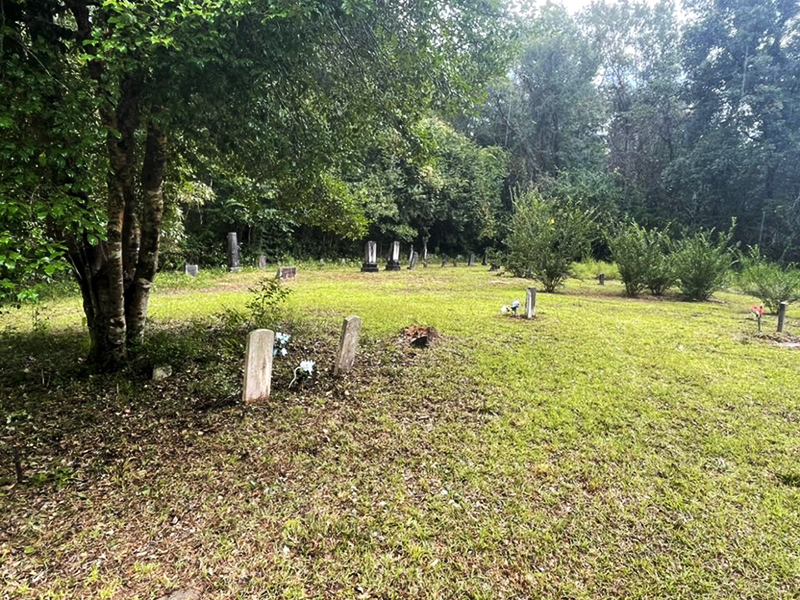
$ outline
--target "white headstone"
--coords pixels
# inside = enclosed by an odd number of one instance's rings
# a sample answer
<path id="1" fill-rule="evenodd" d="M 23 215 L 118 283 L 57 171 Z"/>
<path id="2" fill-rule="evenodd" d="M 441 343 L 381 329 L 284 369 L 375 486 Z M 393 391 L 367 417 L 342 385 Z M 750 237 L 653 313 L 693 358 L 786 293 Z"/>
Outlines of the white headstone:
<path id="1" fill-rule="evenodd" d="M 344 319 L 340 341 L 334 369 L 334 376 L 349 372 L 352 368 L 355 358 L 362 321 L 360 317 L 356 316 L 351 316 Z"/>
<path id="2" fill-rule="evenodd" d="M 264 329 L 258 329 L 249 333 L 247 340 L 244 375 L 243 401 L 247 403 L 260 401 L 268 398 L 270 394 L 273 356 L 273 350 L 275 335 L 273 331 Z"/>
<path id="3" fill-rule="evenodd" d="M 527 288 L 526 311 L 526 319 L 532 319 L 536 314 L 536 302 L 537 288 L 532 287 Z"/>

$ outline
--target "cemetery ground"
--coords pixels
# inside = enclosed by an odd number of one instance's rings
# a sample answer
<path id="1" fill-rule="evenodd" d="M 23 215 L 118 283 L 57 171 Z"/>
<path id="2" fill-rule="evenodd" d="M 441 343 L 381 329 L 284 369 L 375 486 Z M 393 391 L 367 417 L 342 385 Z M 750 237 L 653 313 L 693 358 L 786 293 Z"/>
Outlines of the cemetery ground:
<path id="1" fill-rule="evenodd" d="M 800 351 L 780 345 L 776 336 L 758 335 L 748 313 L 754 299 L 724 292 L 708 303 L 621 296 L 621 284 L 571 281 L 559 294 L 539 294 L 536 320 L 500 316 L 499 306 L 524 299 L 527 282 L 474 267 L 367 273 L 355 269 L 299 270 L 282 330 L 292 334 L 288 357 L 276 359 L 271 398 L 250 406 L 240 403 L 245 333 L 230 309 L 242 309 L 261 272 L 201 273 L 197 279 L 162 274 L 152 300 L 146 359 L 117 375 L 92 375 L 75 359 L 87 351 L 77 296 L 68 294 L 49 299 L 36 320 L 29 309 L 0 317 L 4 331 L 0 349 L 3 431 L 0 470 L 0 596 L 14 598 L 157 598 L 179 589 L 195 588 L 205 598 L 668 598 L 797 597 L 800 577 Z M 331 373 L 342 318 L 355 314 L 364 319 L 354 371 L 338 380 Z M 400 332 L 410 325 L 432 326 L 442 335 L 432 349 L 411 348 Z M 289 389 L 293 367 L 303 360 L 316 360 L 317 375 Z M 153 364 L 169 364 L 174 373 L 157 383 L 150 378 Z M 800 332 L 800 323 L 791 307 L 788 330 Z M 14 448 L 25 480 L 16 484 Z M 774 332 L 774 316 L 763 327 Z"/>

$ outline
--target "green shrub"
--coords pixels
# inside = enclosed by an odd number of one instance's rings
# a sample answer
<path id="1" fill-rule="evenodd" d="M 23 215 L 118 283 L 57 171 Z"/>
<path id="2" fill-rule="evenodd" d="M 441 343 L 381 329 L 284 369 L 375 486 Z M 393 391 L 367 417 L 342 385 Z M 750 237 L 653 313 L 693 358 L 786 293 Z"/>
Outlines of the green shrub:
<path id="1" fill-rule="evenodd" d="M 558 203 L 543 198 L 536 192 L 528 192 L 514 202 L 515 208 L 510 227 L 511 232 L 506 241 L 509 250 L 508 259 L 508 268 L 515 276 L 523 276 L 529 267 L 533 277 L 541 281 L 546 292 L 553 292 L 568 277 L 572 263 L 589 252 L 594 232 L 593 212 L 578 207 L 571 202 Z"/>
<path id="2" fill-rule="evenodd" d="M 786 267 L 770 262 L 760 253 L 760 249 L 756 246 L 750 249 L 749 254 L 741 256 L 742 270 L 737 279 L 738 287 L 742 292 L 757 297 L 768 310 L 774 313 L 778 311 L 781 302 L 791 303 L 800 300 L 800 271 L 792 265 Z"/>
<path id="3" fill-rule="evenodd" d="M 634 222 L 624 225 L 618 234 L 609 240 L 609 245 L 613 258 L 619 269 L 620 275 L 625 287 L 626 296 L 635 297 L 646 288 L 645 276 L 648 265 L 646 230 Z"/>
<path id="4" fill-rule="evenodd" d="M 247 301 L 246 306 L 250 314 L 251 320 L 254 326 L 260 328 L 273 328 L 283 315 L 283 305 L 291 291 L 281 285 L 281 281 L 273 276 L 266 276 L 255 287 L 250 289 L 253 295 L 251 299 Z"/>
<path id="5" fill-rule="evenodd" d="M 709 299 L 713 293 L 725 286 L 732 266 L 735 261 L 733 252 L 730 247 L 733 231 L 733 226 L 728 233 L 719 235 L 716 241 L 713 240 L 713 231 L 700 231 L 693 236 L 685 238 L 678 244 L 675 256 L 675 274 L 678 285 L 682 293 L 689 299 L 701 301 Z"/>
<path id="6" fill-rule="evenodd" d="M 620 273 L 620 277 L 625 285 L 626 295 L 634 297 L 647 288 L 653 295 L 661 295 L 675 283 L 674 260 L 671 240 L 666 232 L 655 229 L 648 231 L 634 222 L 623 226 L 619 234 L 608 242 Z"/>
<path id="7" fill-rule="evenodd" d="M 676 283 L 675 258 L 673 251 L 674 243 L 666 231 L 653 229 L 646 233 L 647 255 L 647 266 L 644 281 L 646 287 L 653 295 L 660 296 Z"/>

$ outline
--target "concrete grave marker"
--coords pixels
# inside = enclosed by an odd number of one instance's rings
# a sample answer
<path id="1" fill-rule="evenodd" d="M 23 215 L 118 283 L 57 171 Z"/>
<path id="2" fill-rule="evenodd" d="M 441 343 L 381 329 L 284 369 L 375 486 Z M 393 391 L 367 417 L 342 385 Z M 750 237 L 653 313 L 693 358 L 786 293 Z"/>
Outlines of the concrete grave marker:
<path id="1" fill-rule="evenodd" d="M 227 238 L 227 253 L 228 267 L 231 272 L 239 271 L 240 269 L 239 248 L 237 238 L 237 234 L 234 232 L 229 232 Z"/>
<path id="2" fill-rule="evenodd" d="M 605 282 L 605 275 L 604 273 L 600 273 L 598 276 L 598 282 L 600 286 L 604 286 Z"/>
<path id="3" fill-rule="evenodd" d="M 475 255 L 474 253 L 470 253 L 469 257 L 468 266 L 470 267 L 475 266 Z"/>
<path id="4" fill-rule="evenodd" d="M 526 319 L 532 319 L 536 314 L 536 306 L 537 288 L 533 287 L 527 287 L 526 310 Z"/>
<path id="5" fill-rule="evenodd" d="M 777 333 L 784 333 L 786 315 L 788 306 L 788 303 L 785 301 L 780 303 L 778 312 Z"/>
<path id="6" fill-rule="evenodd" d="M 270 396 L 273 355 L 273 350 L 275 335 L 273 331 L 264 329 L 251 331 L 247 339 L 244 375 L 243 402 L 255 402 L 266 399 Z"/>
<path id="7" fill-rule="evenodd" d="M 262 254 L 258 256 L 258 267 L 261 269 L 265 269 L 267 265 L 267 259 L 265 255 Z"/>
<path id="8" fill-rule="evenodd" d="M 400 264 L 400 242 L 394 241 L 390 247 L 390 257 L 387 263 L 385 270 L 390 271 L 399 271 L 401 267 Z"/>
<path id="9" fill-rule="evenodd" d="M 288 267 L 279 267 L 276 276 L 277 279 L 295 279 L 297 274 L 297 267 L 293 266 Z"/>
<path id="10" fill-rule="evenodd" d="M 377 244 L 373 241 L 368 241 L 365 246 L 365 258 L 361 270 L 363 272 L 378 272 L 377 255 Z"/>
<path id="11" fill-rule="evenodd" d="M 186 263 L 185 266 L 185 274 L 190 276 L 193 277 L 197 277 L 199 270 L 199 268 L 197 264 L 190 264 Z"/>
<path id="12" fill-rule="evenodd" d="M 413 270 L 416 266 L 418 262 L 419 258 L 419 254 L 417 252 L 413 252 L 408 269 Z"/>
<path id="13" fill-rule="evenodd" d="M 351 370 L 354 363 L 362 321 L 361 317 L 355 316 L 351 316 L 344 319 L 340 341 L 334 369 L 334 375 L 338 376 Z"/>

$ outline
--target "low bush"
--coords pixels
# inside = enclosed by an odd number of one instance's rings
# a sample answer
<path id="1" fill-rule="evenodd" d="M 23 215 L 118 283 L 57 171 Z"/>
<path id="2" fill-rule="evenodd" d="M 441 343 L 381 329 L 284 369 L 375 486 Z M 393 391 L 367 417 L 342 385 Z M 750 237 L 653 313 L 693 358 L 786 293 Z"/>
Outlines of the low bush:
<path id="1" fill-rule="evenodd" d="M 620 278 L 618 266 L 614 262 L 600 261 L 593 259 L 587 259 L 580 262 L 573 263 L 571 270 L 572 276 L 582 281 L 587 280 L 592 280 L 597 279 L 600 274 L 604 274 L 607 280 L 616 280 Z"/>
<path id="2" fill-rule="evenodd" d="M 678 244 L 674 259 L 676 281 L 682 293 L 690 300 L 703 301 L 709 299 L 714 292 L 723 288 L 727 283 L 731 268 L 735 261 L 734 254 L 730 246 L 733 233 L 733 226 L 726 234 L 720 234 L 714 241 L 714 230 L 702 231 L 684 239 Z"/>
<path id="3" fill-rule="evenodd" d="M 525 194 L 515 201 L 515 209 L 506 243 L 508 247 L 508 268 L 514 275 L 522 277 L 529 268 L 533 277 L 541 281 L 546 292 L 554 292 L 569 275 L 572 263 L 589 252 L 595 229 L 592 212 L 569 202 L 560 203 L 542 198 L 537 192 L 533 191 Z"/>
<path id="4" fill-rule="evenodd" d="M 656 229 L 648 231 L 634 222 L 623 226 L 619 234 L 609 241 L 609 246 L 620 273 L 620 277 L 625 285 L 626 295 L 634 297 L 646 289 L 655 295 L 663 295 L 675 282 L 674 259 L 672 252 L 672 242 L 667 233 Z"/>
<path id="5" fill-rule="evenodd" d="M 758 298 L 767 309 L 775 314 L 778 310 L 781 302 L 791 303 L 800 300 L 800 271 L 793 265 L 784 267 L 769 261 L 761 254 L 757 246 L 750 249 L 749 253 L 741 256 L 742 269 L 737 278 L 737 287 L 743 292 Z"/>

